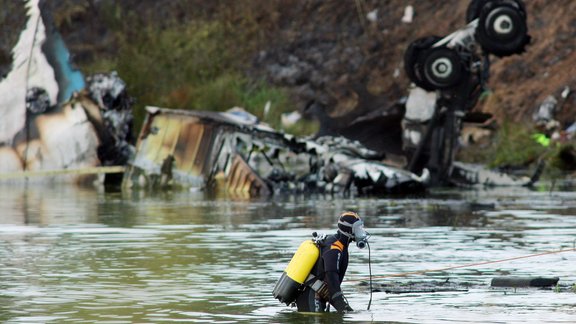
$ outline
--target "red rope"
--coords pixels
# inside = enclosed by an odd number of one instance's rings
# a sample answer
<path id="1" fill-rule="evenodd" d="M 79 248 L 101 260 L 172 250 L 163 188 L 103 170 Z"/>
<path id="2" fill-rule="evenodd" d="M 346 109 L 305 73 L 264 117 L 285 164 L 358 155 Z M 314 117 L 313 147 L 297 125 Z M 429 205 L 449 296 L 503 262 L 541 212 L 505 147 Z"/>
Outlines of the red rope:
<path id="1" fill-rule="evenodd" d="M 417 271 L 400 273 L 397 274 L 379 275 L 372 276 L 372 279 L 378 279 L 396 277 L 402 277 L 419 274 L 424 274 L 430 272 L 439 272 L 454 269 L 472 267 L 483 265 L 498 263 L 521 259 L 529 258 L 546 255 L 572 251 L 576 251 L 576 248 L 569 249 L 562 249 L 554 251 L 550 251 L 534 254 L 504 259 L 474 263 L 461 265 L 442 268 Z M 364 278 L 359 278 L 347 280 L 348 281 L 358 281 L 367 280 L 370 278 L 362 277 Z"/>

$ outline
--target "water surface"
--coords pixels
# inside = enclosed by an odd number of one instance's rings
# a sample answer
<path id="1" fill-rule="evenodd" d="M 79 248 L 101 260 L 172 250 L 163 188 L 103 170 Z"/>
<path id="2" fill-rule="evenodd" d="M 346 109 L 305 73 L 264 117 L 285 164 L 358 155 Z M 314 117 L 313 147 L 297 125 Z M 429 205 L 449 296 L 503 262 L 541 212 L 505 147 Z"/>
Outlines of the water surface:
<path id="1" fill-rule="evenodd" d="M 245 322 L 297 322 L 386 321 L 413 323 L 537 323 L 541 322 L 572 323 L 576 321 L 576 294 L 570 288 L 576 281 L 576 252 L 571 251 L 485 264 L 480 263 L 533 255 L 541 252 L 573 249 L 576 237 L 576 195 L 570 190 L 530 190 L 521 188 L 489 190 L 436 190 L 423 197 L 399 198 L 348 198 L 317 196 L 277 197 L 267 200 L 248 200 L 230 197 L 207 197 L 201 193 L 179 192 L 147 193 L 107 193 L 101 190 L 68 186 L 0 186 L 0 321 L 10 323 L 41 323 L 82 322 L 122 323 L 193 322 L 216 323 Z M 368 251 L 351 247 L 351 262 L 343 289 L 355 312 L 341 316 L 337 314 L 300 314 L 271 297 L 273 286 L 301 241 L 310 238 L 312 232 L 333 233 L 338 215 L 344 209 L 355 209 L 363 216 L 371 237 L 370 258 L 375 285 L 408 285 L 412 283 L 448 282 L 467 287 L 466 291 L 401 293 L 374 292 L 368 311 Z M 505 275 L 560 277 L 560 286 L 555 289 L 517 289 L 489 288 L 492 277 Z"/>

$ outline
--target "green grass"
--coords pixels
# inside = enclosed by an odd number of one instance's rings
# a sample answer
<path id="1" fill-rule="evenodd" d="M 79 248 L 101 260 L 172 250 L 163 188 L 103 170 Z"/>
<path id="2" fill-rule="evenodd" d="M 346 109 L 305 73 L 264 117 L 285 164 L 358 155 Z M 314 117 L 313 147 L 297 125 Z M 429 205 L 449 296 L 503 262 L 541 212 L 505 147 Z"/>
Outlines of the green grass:
<path id="1" fill-rule="evenodd" d="M 167 22 L 157 23 L 146 21 L 139 21 L 140 18 L 121 11 L 120 6 L 112 7 L 105 19 L 115 32 L 118 48 L 116 55 L 100 59 L 80 68 L 87 74 L 98 72 L 116 70 L 121 78 L 127 83 L 129 94 L 137 99 L 134 111 L 136 126 L 138 130 L 145 116 L 144 107 L 148 105 L 179 109 L 223 111 L 233 107 L 241 107 L 252 113 L 276 129 L 280 130 L 280 118 L 282 113 L 295 110 L 286 91 L 260 80 L 249 79 L 243 73 L 258 47 L 257 26 L 254 19 L 247 15 L 239 25 L 235 25 L 224 19 L 199 19 L 183 24 Z M 304 121 L 294 127 L 286 130 L 301 135 L 313 134 L 318 128 L 316 123 Z M 264 108 L 270 101 L 270 109 L 268 114 L 264 117 Z"/>
<path id="2" fill-rule="evenodd" d="M 494 151 L 492 159 L 489 163 L 490 167 L 505 166 L 524 166 L 535 161 L 544 154 L 548 150 L 543 146 L 536 142 L 532 136 L 535 132 L 531 127 L 527 127 L 521 124 L 508 122 L 505 121 L 500 127 L 497 133 L 493 146 Z"/>
<path id="3" fill-rule="evenodd" d="M 566 164 L 560 157 L 564 151 L 570 152 L 574 150 L 573 143 L 561 144 L 557 142 L 550 141 L 549 145 L 545 146 L 538 142 L 534 136 L 538 131 L 533 127 L 528 125 L 504 121 L 495 133 L 489 144 L 481 148 L 474 146 L 467 148 L 463 148 L 456 159 L 466 162 L 483 164 L 491 168 L 534 168 L 539 161 L 543 161 L 546 165 L 541 179 L 560 179 L 566 177 L 566 175 L 573 171 L 574 166 Z"/>
<path id="4" fill-rule="evenodd" d="M 501 167 L 515 167 L 526 166 L 540 158 L 547 150 L 547 149 L 535 141 L 532 136 L 535 132 L 531 127 L 527 127 L 521 124 L 504 121 L 494 133 L 489 143 L 480 148 L 474 145 L 468 148 L 463 148 L 459 153 L 458 159 L 465 162 L 485 164 L 492 168 Z"/>

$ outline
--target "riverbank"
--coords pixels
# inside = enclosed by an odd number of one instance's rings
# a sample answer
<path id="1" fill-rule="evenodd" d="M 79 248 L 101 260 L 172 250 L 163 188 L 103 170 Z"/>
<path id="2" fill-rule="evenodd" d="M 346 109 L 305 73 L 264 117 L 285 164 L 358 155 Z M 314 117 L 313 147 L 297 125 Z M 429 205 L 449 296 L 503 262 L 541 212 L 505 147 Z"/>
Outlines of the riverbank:
<path id="1" fill-rule="evenodd" d="M 115 70 L 127 84 L 128 92 L 137 100 L 134 109 L 136 129 L 141 125 L 146 105 L 189 109 L 223 111 L 235 106 L 241 106 L 277 129 L 297 134 L 314 134 L 320 127 L 324 132 L 354 137 L 361 129 L 346 129 L 351 121 L 375 114 L 397 114 L 397 102 L 407 95 L 408 81 L 402 66 L 402 56 L 409 42 L 434 30 L 442 36 L 464 25 L 468 2 L 452 0 L 433 5 L 424 2 L 413 4 L 414 16 L 410 23 L 402 21 L 406 7 L 405 1 L 395 0 L 384 3 L 369 0 L 334 3 L 319 1 L 240 1 L 231 3 L 224 1 L 122 1 L 73 1 L 45 3 L 72 54 L 73 60 L 85 74 Z M 558 130 L 563 131 L 574 122 L 573 109 L 576 105 L 576 96 L 571 95 L 562 101 L 561 94 L 566 89 L 576 90 L 576 78 L 568 67 L 576 65 L 575 45 L 568 41 L 574 37 L 574 18 L 568 13 L 576 11 L 576 3 L 568 0 L 550 2 L 536 0 L 527 2 L 529 32 L 533 40 L 526 53 L 502 59 L 493 58 L 489 88 L 474 110 L 493 114 L 495 134 L 488 146 L 481 144 L 462 150 L 461 159 L 481 162 L 494 167 L 523 168 L 542 158 L 548 159 L 563 172 L 574 172 L 572 139 L 564 140 L 559 148 L 543 147 L 532 139 L 533 134 L 542 131 L 534 126 L 532 115 L 545 98 L 553 94 L 559 101 L 557 114 Z M 13 14 L 0 17 L 6 37 L 1 40 L 0 66 L 4 72 L 10 63 L 9 52 L 24 22 L 24 8 L 16 2 L 3 0 L 0 4 Z M 291 127 L 281 123 L 282 113 L 298 112 L 305 117 Z M 552 162 L 562 156 L 568 157 L 559 163 Z"/>

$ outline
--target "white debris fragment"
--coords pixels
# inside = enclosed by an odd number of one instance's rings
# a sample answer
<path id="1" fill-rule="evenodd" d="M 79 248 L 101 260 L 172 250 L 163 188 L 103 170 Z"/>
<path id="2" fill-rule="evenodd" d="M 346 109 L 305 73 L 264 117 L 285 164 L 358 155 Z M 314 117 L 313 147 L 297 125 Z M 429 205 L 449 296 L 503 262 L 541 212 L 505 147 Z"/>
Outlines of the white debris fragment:
<path id="1" fill-rule="evenodd" d="M 33 0 L 26 3 L 28 17 L 26 26 L 20 35 L 19 39 L 12 51 L 13 57 L 13 68 L 0 83 L 0 143 L 11 143 L 15 135 L 24 127 L 26 116 L 26 99 L 27 89 L 37 87 L 45 90 L 49 97 L 51 105 L 56 104 L 58 91 L 58 86 L 53 68 L 42 51 L 42 46 L 46 39 L 45 26 L 41 14 L 38 0 Z"/>
<path id="2" fill-rule="evenodd" d="M 263 114 L 265 120 L 267 118 L 271 108 L 271 101 L 268 100 L 265 105 L 264 107 L 264 111 Z"/>
<path id="3" fill-rule="evenodd" d="M 413 20 L 414 13 L 414 9 L 412 5 L 407 5 L 404 10 L 404 14 L 401 20 L 404 23 L 411 23 Z"/>
<path id="4" fill-rule="evenodd" d="M 378 18 L 378 9 L 375 9 L 366 14 L 367 21 L 368 20 L 372 22 L 377 22 Z"/>
<path id="5" fill-rule="evenodd" d="M 533 120 L 537 123 L 545 123 L 554 119 L 558 102 L 554 96 L 548 95 L 544 100 L 537 110 L 533 115 Z"/>
<path id="6" fill-rule="evenodd" d="M 424 122 L 430 120 L 435 110 L 436 104 L 437 96 L 436 92 L 429 92 L 421 88 L 417 87 L 412 87 L 410 91 L 406 104 L 406 109 L 405 118 L 413 121 Z"/>
<path id="7" fill-rule="evenodd" d="M 221 113 L 223 115 L 240 124 L 249 125 L 255 125 L 259 123 L 259 121 L 258 117 L 246 111 L 244 108 L 240 107 L 233 107 L 231 108 L 225 112 Z"/>
<path id="8" fill-rule="evenodd" d="M 567 85 L 562 92 L 561 95 L 561 96 L 564 100 L 566 98 L 570 95 L 571 91 L 571 90 Z"/>
<path id="9" fill-rule="evenodd" d="M 301 114 L 297 111 L 292 111 L 294 112 L 287 113 L 283 113 L 281 116 L 281 123 L 283 127 L 288 127 L 292 126 L 302 118 Z"/>

